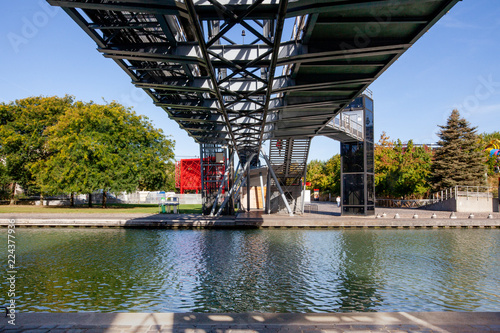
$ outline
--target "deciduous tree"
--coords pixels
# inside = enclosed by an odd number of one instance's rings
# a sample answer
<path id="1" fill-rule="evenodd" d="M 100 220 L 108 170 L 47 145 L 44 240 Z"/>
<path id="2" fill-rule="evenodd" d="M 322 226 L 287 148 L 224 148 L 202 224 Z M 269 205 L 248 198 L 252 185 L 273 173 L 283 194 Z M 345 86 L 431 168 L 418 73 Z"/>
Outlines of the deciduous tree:
<path id="1" fill-rule="evenodd" d="M 397 198 L 403 197 L 410 198 L 421 197 L 429 191 L 431 187 L 429 182 L 432 160 L 432 153 L 430 149 L 426 147 L 414 146 L 412 139 L 407 144 L 403 144 L 399 139 L 395 142 L 391 141 L 384 131 L 381 136 L 379 143 L 375 145 L 375 178 L 376 192 L 378 197 Z"/>
<path id="2" fill-rule="evenodd" d="M 50 193 L 92 193 L 99 190 L 103 190 L 103 206 L 106 205 L 106 192 L 134 191 L 140 189 L 156 190 L 162 188 L 168 180 L 168 172 L 167 165 L 173 158 L 174 141 L 166 138 L 160 130 L 155 129 L 145 117 L 136 115 L 132 110 L 114 102 L 104 105 L 78 102 L 61 117 L 58 122 L 46 130 L 48 138 L 46 150 L 50 152 L 50 156 L 36 165 L 34 170 L 38 176 L 38 181 L 43 191 Z"/>
<path id="3" fill-rule="evenodd" d="M 6 174 L 12 182 L 20 184 L 28 194 L 39 192 L 39 188 L 36 185 L 35 179 L 31 169 L 35 163 L 48 157 L 48 152 L 46 148 L 47 136 L 45 130 L 49 127 L 57 123 L 59 117 L 72 107 L 73 99 L 71 96 L 59 97 L 44 97 L 40 96 L 17 100 L 8 104 L 0 103 L 0 158 L 5 162 Z M 15 189 L 15 184 L 11 187 Z"/>
<path id="4" fill-rule="evenodd" d="M 307 181 L 311 183 L 311 189 L 319 189 L 323 193 L 327 193 L 336 195 L 340 194 L 340 155 L 335 155 L 327 161 L 312 160 L 308 163 L 307 170 Z"/>

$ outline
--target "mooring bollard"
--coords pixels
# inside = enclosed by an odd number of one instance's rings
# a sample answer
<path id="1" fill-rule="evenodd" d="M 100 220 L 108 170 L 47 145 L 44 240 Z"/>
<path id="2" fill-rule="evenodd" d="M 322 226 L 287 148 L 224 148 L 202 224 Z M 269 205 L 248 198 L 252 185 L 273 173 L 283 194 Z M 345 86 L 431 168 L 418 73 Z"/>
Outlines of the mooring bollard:
<path id="1" fill-rule="evenodd" d="M 418 214 L 415 213 L 413 216 L 413 219 L 418 219 Z"/>
<path id="2" fill-rule="evenodd" d="M 398 213 L 396 213 L 394 217 L 394 219 L 399 219 L 400 217 Z"/>
<path id="3" fill-rule="evenodd" d="M 452 219 L 457 219 L 457 217 L 453 211 L 452 213 L 451 213 L 449 218 Z"/>
<path id="4" fill-rule="evenodd" d="M 487 218 L 489 219 L 493 219 L 493 215 L 490 213 Z"/>
<path id="5" fill-rule="evenodd" d="M 431 218 L 437 218 L 437 216 L 434 212 L 431 216 Z"/>
<path id="6" fill-rule="evenodd" d="M 474 217 L 474 214 L 472 213 L 471 212 L 468 218 L 471 219 L 475 218 Z"/>

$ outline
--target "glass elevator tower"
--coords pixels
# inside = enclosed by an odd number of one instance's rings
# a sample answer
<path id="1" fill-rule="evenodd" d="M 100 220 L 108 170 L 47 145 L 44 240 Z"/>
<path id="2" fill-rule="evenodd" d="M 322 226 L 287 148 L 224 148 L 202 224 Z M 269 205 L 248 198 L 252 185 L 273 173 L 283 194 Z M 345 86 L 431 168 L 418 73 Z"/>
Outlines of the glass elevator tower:
<path id="1" fill-rule="evenodd" d="M 347 141 L 341 143 L 341 182 L 342 204 L 342 215 L 375 215 L 374 156 L 373 99 L 363 94 L 346 107 L 343 112 L 344 117 L 348 116 L 351 122 L 355 122 L 363 127 L 364 141 Z"/>

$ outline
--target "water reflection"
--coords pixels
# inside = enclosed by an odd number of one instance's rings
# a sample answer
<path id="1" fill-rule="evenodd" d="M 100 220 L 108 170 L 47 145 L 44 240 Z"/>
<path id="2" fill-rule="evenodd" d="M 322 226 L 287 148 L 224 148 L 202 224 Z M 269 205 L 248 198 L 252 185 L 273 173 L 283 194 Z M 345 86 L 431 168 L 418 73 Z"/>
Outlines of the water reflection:
<path id="1" fill-rule="evenodd" d="M 173 231 L 169 230 L 43 229 L 18 229 L 16 249 L 18 264 L 18 303 L 20 311 L 185 312 L 330 312 L 353 311 L 497 311 L 500 305 L 498 287 L 500 283 L 500 230 L 249 230 L 245 231 L 191 230 Z M 5 269 L 0 275 L 3 287 L 7 286 Z M 6 243 L 6 231 L 1 229 L 0 242 Z M 1 294 L 0 300 L 5 304 L 7 295 Z M 2 260 L 5 268 L 7 261 L 6 255 Z"/>

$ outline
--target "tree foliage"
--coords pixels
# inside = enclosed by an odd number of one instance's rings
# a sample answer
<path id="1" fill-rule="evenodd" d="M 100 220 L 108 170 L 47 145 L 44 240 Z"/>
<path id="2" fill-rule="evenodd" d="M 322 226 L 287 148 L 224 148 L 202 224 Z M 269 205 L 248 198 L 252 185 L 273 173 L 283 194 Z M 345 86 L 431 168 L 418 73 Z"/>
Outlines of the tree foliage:
<path id="1" fill-rule="evenodd" d="M 440 148 L 436 149 L 432 171 L 433 183 L 435 190 L 439 190 L 459 185 L 468 186 L 484 186 L 486 170 L 485 164 L 484 149 L 481 145 L 480 139 L 476 133 L 476 127 L 471 127 L 468 121 L 460 117 L 459 110 L 453 110 L 445 125 L 440 127 L 441 129 L 438 134 Z"/>
<path id="2" fill-rule="evenodd" d="M 376 192 L 379 197 L 398 198 L 402 197 L 407 198 L 423 197 L 431 188 L 429 181 L 432 159 L 432 152 L 428 147 L 414 146 L 412 139 L 407 144 L 403 144 L 399 139 L 395 142 L 390 140 L 384 131 L 381 136 L 379 143 L 375 145 L 375 178 Z"/>
<path id="3" fill-rule="evenodd" d="M 327 193 L 335 195 L 340 195 L 340 155 L 335 155 L 327 161 L 312 160 L 308 163 L 307 170 L 307 181 L 311 183 L 311 189 L 319 189 L 321 193 Z"/>
<path id="4" fill-rule="evenodd" d="M 39 190 L 31 169 L 34 164 L 47 158 L 48 154 L 46 149 L 47 135 L 45 131 L 47 128 L 56 124 L 60 116 L 66 112 L 73 104 L 73 98 L 68 95 L 62 98 L 56 97 L 40 97 L 20 99 L 8 104 L 4 103 L 0 104 L 0 155 L 5 164 L 5 172 L 10 181 L 20 184 L 28 194 L 34 193 Z"/>
<path id="5" fill-rule="evenodd" d="M 115 102 L 104 105 L 92 103 L 74 102 L 72 96 L 62 97 L 31 97 L 8 104 L 0 104 L 0 188 L 4 188 L 6 182 L 17 182 L 30 193 L 55 194 L 134 191 L 139 190 L 168 190 L 173 188 L 174 177 L 173 160 L 174 141 L 166 138 L 162 131 L 155 129 L 145 117 L 136 115 L 133 111 Z"/>
<path id="6" fill-rule="evenodd" d="M 156 190 L 162 188 L 167 181 L 166 163 L 173 158 L 173 141 L 166 139 L 161 130 L 157 130 L 141 116 L 115 102 L 104 105 L 78 102 L 62 116 L 56 124 L 47 128 L 48 138 L 46 149 L 50 156 L 45 160 L 40 160 L 33 168 L 42 191 L 46 193 L 92 193 L 100 190 L 108 192 L 134 191 L 138 189 Z"/>

